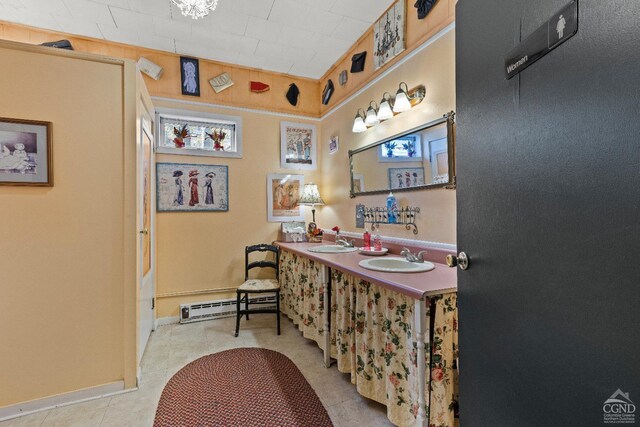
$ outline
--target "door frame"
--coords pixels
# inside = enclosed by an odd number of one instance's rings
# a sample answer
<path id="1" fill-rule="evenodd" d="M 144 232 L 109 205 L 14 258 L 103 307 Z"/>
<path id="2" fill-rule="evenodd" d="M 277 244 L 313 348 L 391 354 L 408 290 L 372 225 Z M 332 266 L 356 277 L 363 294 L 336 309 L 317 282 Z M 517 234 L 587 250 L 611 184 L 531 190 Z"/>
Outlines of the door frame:
<path id="1" fill-rule="evenodd" d="M 141 377 L 141 369 L 140 365 L 150 336 L 142 332 L 143 322 L 142 307 L 144 303 L 143 296 L 143 289 L 148 286 L 152 300 L 152 319 L 150 333 L 156 329 L 157 323 L 155 305 L 156 291 L 155 286 L 156 268 L 155 221 L 155 196 L 156 192 L 155 177 L 155 157 L 154 148 L 155 142 L 153 109 L 148 108 L 142 95 L 139 100 L 139 126 L 137 156 L 138 154 L 136 180 L 138 197 L 136 202 L 138 231 L 137 254 L 137 275 L 138 279 L 136 284 L 138 297 L 137 303 L 138 315 L 137 325 L 138 335 L 136 346 L 137 350 L 137 359 L 138 381 Z M 149 199 L 150 219 L 148 233 L 150 240 L 150 251 L 151 263 L 149 273 L 144 274 L 144 212 L 143 199 L 144 171 L 141 166 L 145 155 L 144 150 L 144 139 L 147 135 L 150 141 L 149 162 Z"/>

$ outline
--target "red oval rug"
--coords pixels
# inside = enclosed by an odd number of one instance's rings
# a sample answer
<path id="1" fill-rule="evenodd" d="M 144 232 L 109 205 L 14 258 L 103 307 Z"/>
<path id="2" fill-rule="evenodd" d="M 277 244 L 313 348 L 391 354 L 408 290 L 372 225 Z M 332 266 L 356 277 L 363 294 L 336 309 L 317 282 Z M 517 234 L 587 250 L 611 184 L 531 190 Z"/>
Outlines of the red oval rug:
<path id="1" fill-rule="evenodd" d="M 328 414 L 315 392 L 294 363 L 283 354 L 271 350 L 256 348 L 238 348 L 206 356 L 189 363 L 172 377 L 163 390 L 155 416 L 154 427 L 193 427 L 216 426 L 235 427 L 268 426 L 312 427 L 333 426 Z"/>

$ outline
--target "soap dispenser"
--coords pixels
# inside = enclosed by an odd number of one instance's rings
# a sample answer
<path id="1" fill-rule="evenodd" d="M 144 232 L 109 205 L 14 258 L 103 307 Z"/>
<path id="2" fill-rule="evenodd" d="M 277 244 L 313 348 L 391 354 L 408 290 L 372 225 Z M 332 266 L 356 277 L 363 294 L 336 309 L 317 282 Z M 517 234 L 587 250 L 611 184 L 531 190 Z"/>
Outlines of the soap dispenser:
<path id="1" fill-rule="evenodd" d="M 387 198 L 386 203 L 388 218 L 388 223 L 392 224 L 396 224 L 398 220 L 397 215 L 398 208 L 397 204 L 397 200 L 391 191 Z"/>
<path id="2" fill-rule="evenodd" d="M 366 229 L 363 235 L 363 245 L 365 249 L 370 249 L 371 245 L 371 235 Z"/>

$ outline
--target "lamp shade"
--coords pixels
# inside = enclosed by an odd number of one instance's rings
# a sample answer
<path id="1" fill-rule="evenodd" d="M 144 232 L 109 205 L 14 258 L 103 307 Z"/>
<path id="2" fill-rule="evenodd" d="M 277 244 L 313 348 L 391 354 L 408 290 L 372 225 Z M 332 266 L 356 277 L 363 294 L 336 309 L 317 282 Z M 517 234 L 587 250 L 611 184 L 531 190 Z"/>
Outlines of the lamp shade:
<path id="1" fill-rule="evenodd" d="M 394 114 L 391 108 L 390 100 L 391 96 L 387 93 L 385 93 L 381 102 L 380 105 L 377 116 L 378 120 L 383 121 L 392 118 Z"/>
<path id="2" fill-rule="evenodd" d="M 365 125 L 369 127 L 374 126 L 380 123 L 380 122 L 377 116 L 377 111 L 375 107 L 371 105 L 371 104 L 375 103 L 372 101 L 367 111 L 365 119 Z"/>
<path id="3" fill-rule="evenodd" d="M 412 106 L 411 105 L 408 94 L 408 89 L 405 82 L 400 83 L 398 91 L 397 91 L 394 105 L 393 110 L 394 113 L 400 113 L 405 112 L 410 110 Z M 403 84 L 407 88 L 407 89 L 403 89 Z"/>
<path id="4" fill-rule="evenodd" d="M 323 205 L 325 204 L 321 197 L 319 193 L 318 186 L 315 184 L 312 183 L 304 185 L 303 193 L 298 202 L 299 205 Z"/>
<path id="5" fill-rule="evenodd" d="M 367 130 L 367 126 L 365 125 L 364 118 L 360 113 L 359 109 L 356 115 L 352 129 L 352 132 L 357 133 L 361 133 L 366 131 Z"/>

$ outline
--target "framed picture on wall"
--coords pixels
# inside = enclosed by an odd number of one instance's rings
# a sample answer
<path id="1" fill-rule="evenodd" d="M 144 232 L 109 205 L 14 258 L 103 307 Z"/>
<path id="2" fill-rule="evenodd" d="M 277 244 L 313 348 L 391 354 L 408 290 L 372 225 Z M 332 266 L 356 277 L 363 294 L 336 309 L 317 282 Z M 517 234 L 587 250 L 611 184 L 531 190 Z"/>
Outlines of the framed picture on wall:
<path id="1" fill-rule="evenodd" d="M 420 167 L 416 168 L 388 168 L 389 184 L 389 188 L 392 189 L 408 188 L 425 185 L 425 181 L 424 168 Z"/>
<path id="2" fill-rule="evenodd" d="M 0 118 L 0 185 L 37 186 L 52 186 L 53 182 L 51 142 L 52 136 L 52 126 L 51 122 L 6 118 Z"/>
<path id="3" fill-rule="evenodd" d="M 386 63 L 405 50 L 405 1 L 397 1 L 374 25 L 374 39 L 373 54 L 374 68 L 377 69 L 381 67 Z"/>
<path id="4" fill-rule="evenodd" d="M 157 193 L 157 212 L 209 212 L 220 211 L 225 212 L 229 210 L 228 185 L 228 167 L 221 165 L 206 165 L 171 163 L 157 163 L 156 167 Z"/>
<path id="5" fill-rule="evenodd" d="M 199 63 L 198 59 L 189 57 L 180 57 L 181 82 L 182 88 L 182 95 L 193 96 L 200 97 L 200 86 Z"/>
<path id="6" fill-rule="evenodd" d="M 313 125 L 300 123 L 286 122 L 281 122 L 281 168 L 287 169 L 314 170 L 317 168 L 316 152 L 316 127 Z"/>
<path id="7" fill-rule="evenodd" d="M 330 137 L 329 144 L 329 154 L 334 154 L 338 151 L 339 147 L 339 139 L 337 135 L 335 136 Z"/>
<path id="8" fill-rule="evenodd" d="M 267 177 L 267 201 L 268 205 L 267 209 L 269 222 L 305 221 L 301 206 L 298 203 L 304 184 L 304 175 L 270 174 Z"/>

